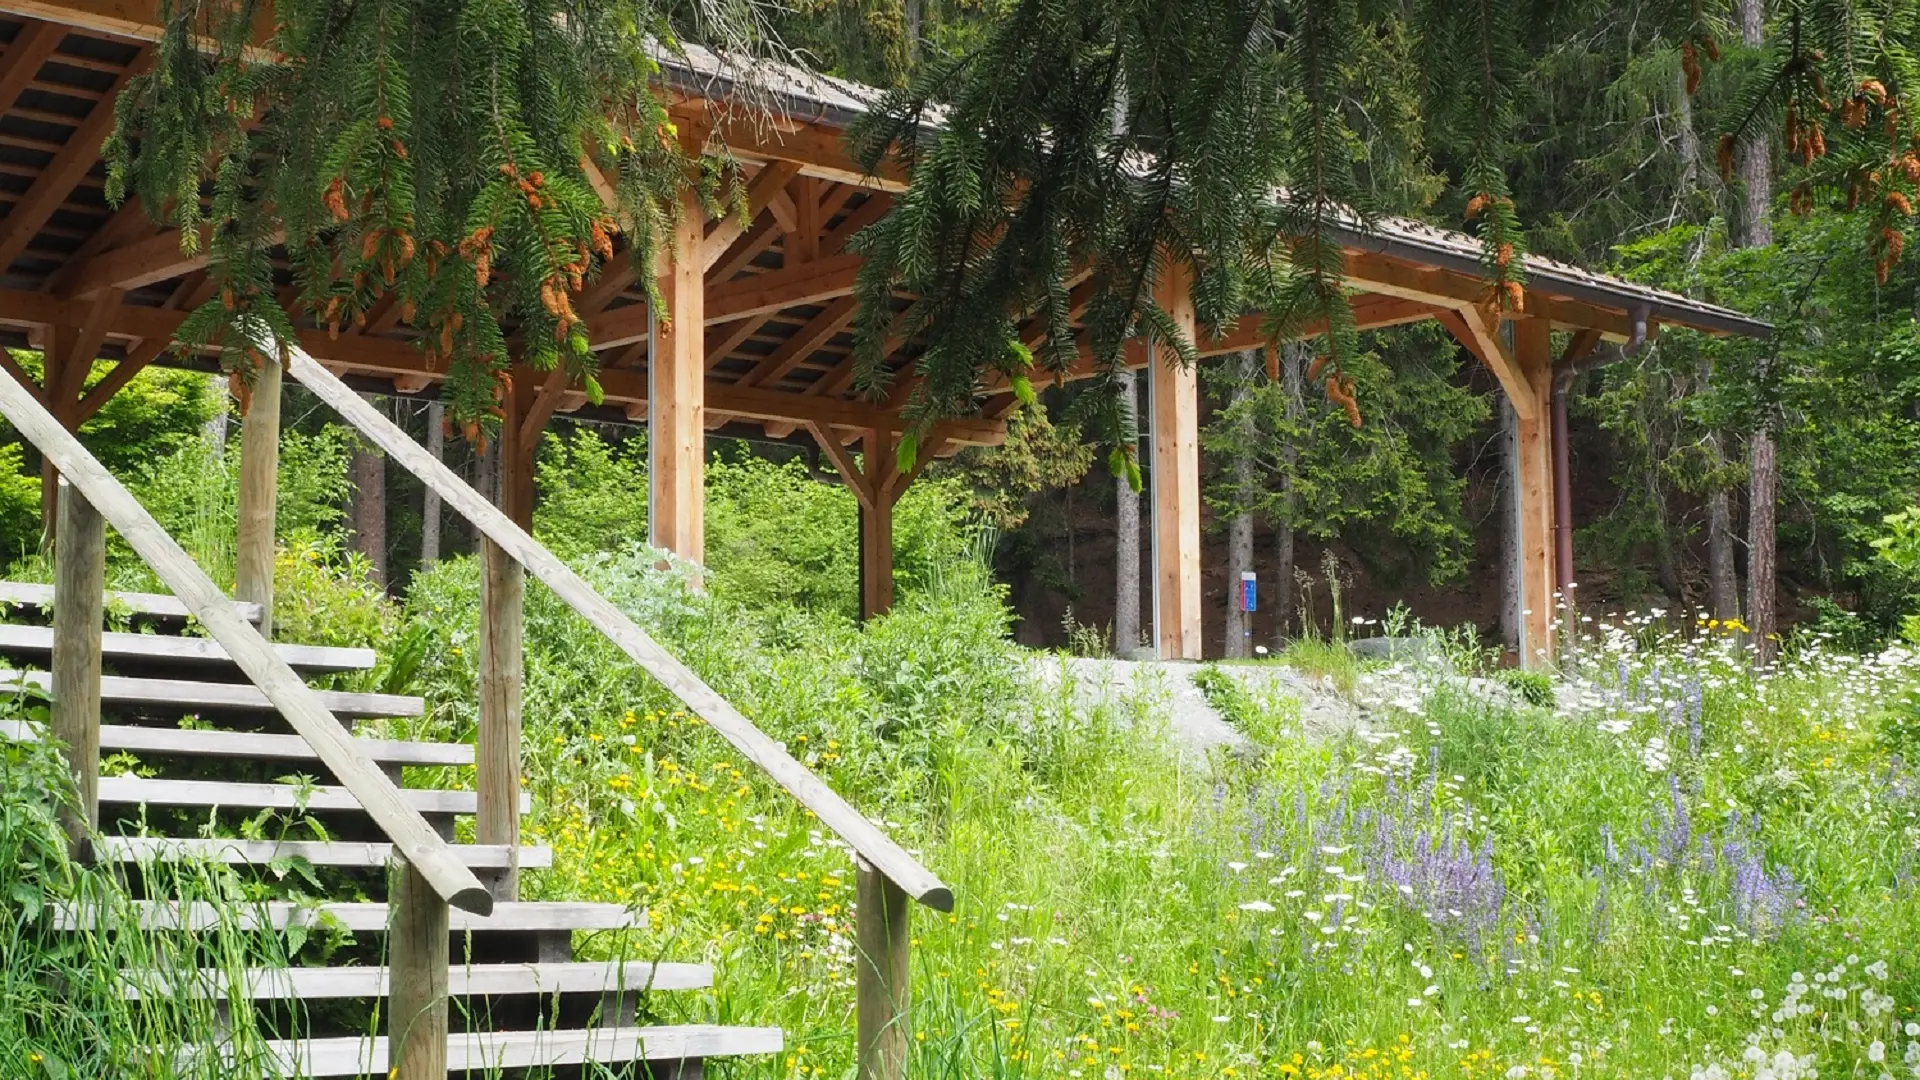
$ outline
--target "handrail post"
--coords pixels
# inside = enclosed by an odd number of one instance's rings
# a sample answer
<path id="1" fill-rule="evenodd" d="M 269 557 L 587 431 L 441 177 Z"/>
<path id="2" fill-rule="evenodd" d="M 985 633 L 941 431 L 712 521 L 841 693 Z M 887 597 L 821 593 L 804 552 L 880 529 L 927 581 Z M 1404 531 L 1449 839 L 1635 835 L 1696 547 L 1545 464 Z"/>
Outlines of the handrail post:
<path id="1" fill-rule="evenodd" d="M 410 864 L 396 857 L 389 867 L 391 924 L 389 935 L 389 1074 L 392 1080 L 445 1080 L 447 1073 L 449 1018 L 450 906 Z"/>
<path id="2" fill-rule="evenodd" d="M 259 369 L 242 416 L 235 573 L 235 598 L 261 604 L 260 632 L 263 637 L 272 638 L 278 455 L 282 389 L 282 366 L 272 355 Z"/>
<path id="3" fill-rule="evenodd" d="M 479 664 L 479 721 L 476 736 L 476 843 L 506 845 L 517 851 L 519 832 L 520 753 L 523 681 L 523 622 L 524 576 L 521 566 L 493 541 L 482 538 L 481 638 Z M 495 899 L 511 901 L 517 897 L 518 868 L 511 865 L 501 870 L 490 886 Z"/>
<path id="4" fill-rule="evenodd" d="M 903 1080 L 909 1046 L 909 952 L 908 897 L 897 884 L 856 856 L 857 1029 L 858 1071 L 859 1080 Z"/>
<path id="5" fill-rule="evenodd" d="M 105 572 L 105 526 L 100 513 L 63 478 L 58 481 L 57 503 L 59 519 L 55 543 L 56 583 L 54 601 L 50 723 L 53 734 L 64 747 L 78 792 L 75 805 L 60 812 L 75 858 L 87 858 L 90 835 L 98 826 L 98 791 Z"/>

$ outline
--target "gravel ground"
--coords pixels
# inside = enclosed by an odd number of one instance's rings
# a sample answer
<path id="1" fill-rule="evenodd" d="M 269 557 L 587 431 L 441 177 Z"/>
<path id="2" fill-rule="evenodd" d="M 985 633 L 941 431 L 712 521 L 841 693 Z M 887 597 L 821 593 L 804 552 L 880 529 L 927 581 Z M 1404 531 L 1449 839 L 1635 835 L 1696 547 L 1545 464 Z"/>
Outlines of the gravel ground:
<path id="1" fill-rule="evenodd" d="M 1216 748 L 1249 755 L 1258 748 L 1217 712 L 1191 680 L 1196 664 L 1046 656 L 1034 661 L 1044 685 L 1057 686 L 1062 677 L 1071 678 L 1077 697 L 1090 704 L 1134 699 L 1152 708 L 1163 709 L 1186 762 L 1202 766 Z M 1324 683 L 1278 665 L 1230 665 L 1220 669 L 1243 681 L 1256 699 L 1267 694 L 1282 694 L 1300 701 L 1303 725 L 1309 733 L 1327 735 L 1350 728 L 1358 718 L 1357 708 Z"/>

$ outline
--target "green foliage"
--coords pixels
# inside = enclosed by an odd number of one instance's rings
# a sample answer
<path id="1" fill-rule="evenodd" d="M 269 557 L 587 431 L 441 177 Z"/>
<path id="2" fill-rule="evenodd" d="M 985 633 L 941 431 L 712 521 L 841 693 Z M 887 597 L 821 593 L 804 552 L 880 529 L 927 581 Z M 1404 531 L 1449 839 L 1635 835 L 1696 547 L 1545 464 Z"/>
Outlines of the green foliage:
<path id="1" fill-rule="evenodd" d="M 1521 699 L 1531 706 L 1550 709 L 1556 702 L 1553 676 L 1543 672 L 1510 668 L 1499 671 L 1498 679 L 1504 685 L 1518 693 Z"/>
<path id="2" fill-rule="evenodd" d="M 534 532 L 541 541 L 564 557 L 617 549 L 647 541 L 647 451 L 643 433 L 612 443 L 591 428 L 575 427 L 568 431 L 549 431 L 535 461 L 535 483 Z"/>
<path id="3" fill-rule="evenodd" d="M 189 933 L 142 929 L 132 890 L 112 869 L 71 859 L 66 835 L 54 813 L 75 798 L 64 760 L 51 743 L 0 740 L 0 952 L 0 1059 L 7 1062 L 7 1076 L 31 1080 L 73 1080 L 78 1077 L 165 1076 L 186 1080 L 263 1080 L 274 1073 L 263 1040 L 278 1035 L 248 995 L 206 994 L 203 967 L 237 979 L 250 969 L 284 967 L 298 947 L 277 934 L 250 932 L 243 924 L 262 913 L 250 903 L 245 884 L 226 867 L 183 863 L 141 866 L 141 894 L 187 904 L 210 903 L 216 913 L 214 924 Z M 45 720 L 45 707 L 11 696 L 0 709 L 10 719 Z M 224 1054 L 181 1052 L 208 1045 L 218 1031 Z M 56 915 L 63 910 L 80 918 L 80 927 L 61 927 Z M 128 977 L 140 978 L 144 993 L 128 995 Z"/>
<path id="4" fill-rule="evenodd" d="M 971 507 L 996 527 L 1004 530 L 1018 527 L 1026 521 L 1035 495 L 1077 484 L 1091 468 L 1095 453 L 1077 426 L 1071 423 L 1054 424 L 1043 409 L 1024 407 L 1008 418 L 1007 438 L 1002 445 L 989 448 L 971 447 L 961 451 L 949 464 L 934 467 L 935 476 L 954 476 L 969 489 Z"/>
<path id="5" fill-rule="evenodd" d="M 1230 468 L 1223 468 L 1207 489 L 1208 501 L 1222 514 L 1259 513 L 1271 521 L 1289 521 L 1301 536 L 1336 538 L 1381 568 L 1418 569 L 1435 584 L 1460 576 L 1472 552 L 1473 536 L 1462 505 L 1466 481 L 1456 472 L 1455 452 L 1489 417 L 1487 401 L 1459 384 L 1460 353 L 1436 326 L 1422 326 L 1371 335 L 1376 349 L 1353 355 L 1344 365 L 1365 419 L 1356 429 L 1343 411 L 1308 407 L 1289 392 L 1287 379 L 1273 382 L 1249 369 L 1220 368 L 1212 381 L 1220 393 L 1234 395 L 1203 431 L 1203 446 L 1216 461 L 1249 461 L 1253 467 L 1253 488 L 1242 492 Z"/>

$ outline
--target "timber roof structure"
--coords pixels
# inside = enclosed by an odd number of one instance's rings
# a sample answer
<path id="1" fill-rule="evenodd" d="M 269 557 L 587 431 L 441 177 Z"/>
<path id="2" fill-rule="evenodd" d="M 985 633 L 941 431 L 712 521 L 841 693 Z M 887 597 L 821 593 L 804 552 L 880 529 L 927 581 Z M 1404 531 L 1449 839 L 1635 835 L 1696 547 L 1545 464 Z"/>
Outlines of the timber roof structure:
<path id="1" fill-rule="evenodd" d="M 844 127 L 871 106 L 879 91 L 785 65 L 731 62 L 696 47 L 664 63 L 663 88 L 677 117 L 701 117 L 748 170 L 749 222 L 709 221 L 703 242 L 707 427 L 764 438 L 787 438 L 796 430 L 903 430 L 898 413 L 913 383 L 911 347 L 889 359 L 898 376 L 886 401 L 865 400 L 852 387 L 852 291 L 860 259 L 846 249 L 851 236 L 886 213 L 906 179 L 895 171 L 868 177 L 853 164 L 843 144 Z M 86 397 L 102 401 L 148 362 L 174 362 L 168 349 L 174 327 L 212 290 L 201 259 L 181 252 L 176 233 L 155 226 L 138 205 L 108 205 L 100 149 L 112 127 L 114 97 L 151 57 L 158 0 L 0 0 L 0 345 L 42 346 L 50 332 L 72 332 L 61 350 L 121 361 Z M 1488 365 L 1512 397 L 1523 380 L 1495 330 L 1474 314 L 1483 292 L 1477 242 L 1469 236 L 1401 218 L 1352 223 L 1346 265 L 1357 323 L 1364 329 L 1439 317 Z M 1763 335 L 1769 327 L 1739 312 L 1529 255 L 1526 313 L 1595 340 L 1632 341 L 1669 324 L 1720 334 Z M 638 419 L 646 407 L 651 318 L 622 253 L 576 300 L 600 355 L 607 406 Z M 301 342 L 312 355 L 370 387 L 417 394 L 439 378 L 390 303 L 360 330 L 331 337 L 309 322 Z M 980 416 L 945 422 L 936 430 L 940 449 L 998 441 L 1011 395 L 989 385 Z M 1197 342 L 1204 356 L 1261 345 L 1257 314 L 1230 333 Z M 546 413 L 585 408 L 585 393 L 554 384 Z M 771 111 L 730 107 L 741 101 L 770 105 Z"/>

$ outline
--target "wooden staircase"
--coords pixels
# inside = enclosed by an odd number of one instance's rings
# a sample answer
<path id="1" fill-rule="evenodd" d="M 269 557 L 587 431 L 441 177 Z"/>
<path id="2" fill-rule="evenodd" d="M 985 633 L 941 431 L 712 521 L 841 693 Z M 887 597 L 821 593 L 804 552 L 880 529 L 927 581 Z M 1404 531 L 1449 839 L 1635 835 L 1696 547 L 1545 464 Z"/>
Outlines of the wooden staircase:
<path id="1" fill-rule="evenodd" d="M 99 752 L 113 762 L 138 761 L 140 775 L 118 770 L 97 780 L 100 828 L 92 853 L 97 861 L 123 864 L 134 888 L 146 888 L 142 869 L 157 860 L 203 859 L 244 868 L 303 859 L 335 895 L 257 904 L 239 914 L 252 929 L 281 931 L 296 923 L 351 935 L 351 944 L 331 952 L 330 966 L 123 972 L 126 994 L 250 999 L 288 1027 L 269 1049 L 286 1077 L 388 1077 L 389 1043 L 373 1017 L 388 1017 L 393 981 L 385 940 L 397 917 L 386 898 L 393 850 L 307 740 L 294 733 L 215 641 L 186 635 L 186 610 L 171 596 L 117 593 L 107 604 L 148 632 L 103 634 Z M 575 936 L 644 927 L 644 915 L 610 904 L 524 902 L 500 898 L 489 915 L 450 911 L 451 957 L 443 991 L 452 1004 L 446 1059 L 449 1073 L 484 1075 L 606 1064 L 632 1076 L 697 1077 L 704 1059 L 777 1053 L 783 1038 L 778 1028 L 637 1024 L 635 1017 L 662 1012 L 658 995 L 711 987 L 712 971 L 699 964 L 574 960 Z M 406 786 L 407 771 L 454 776 L 475 764 L 472 745 L 355 737 L 355 743 L 399 788 L 404 801 L 450 843 L 478 807 L 474 790 Z M 45 694 L 54 630 L 44 624 L 53 599 L 51 587 L 0 583 L 9 622 L 0 626 L 1 684 L 15 693 Z M 145 933 L 197 933 L 235 919 L 207 904 L 151 894 L 138 903 Z M 450 848 L 484 883 L 497 884 L 504 874 L 552 865 L 547 847 L 449 843 Z M 344 721 L 422 715 L 421 698 L 322 690 L 322 701 Z M 275 644 L 281 658 L 308 675 L 366 670 L 376 662 L 372 651 Z M 265 813 L 280 839 L 240 838 L 240 823 Z M 40 724 L 0 720 L 0 738 L 41 738 Z M 75 931 L 90 925 L 86 910 L 56 911 L 59 927 Z M 242 617 L 258 618 L 257 607 L 236 605 Z"/>

